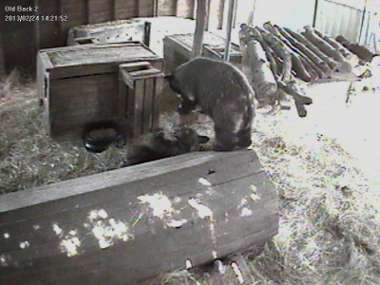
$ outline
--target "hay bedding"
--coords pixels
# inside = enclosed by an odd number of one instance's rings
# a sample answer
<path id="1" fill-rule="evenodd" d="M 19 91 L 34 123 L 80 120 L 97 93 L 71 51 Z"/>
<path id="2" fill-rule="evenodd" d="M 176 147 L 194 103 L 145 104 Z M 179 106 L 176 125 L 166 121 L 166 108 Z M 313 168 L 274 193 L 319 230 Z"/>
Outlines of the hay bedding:
<path id="1" fill-rule="evenodd" d="M 380 215 L 377 209 L 380 204 L 378 197 L 369 191 L 365 179 L 359 170 L 355 168 L 355 161 L 334 140 L 321 136 L 316 136 L 313 146 L 294 144 L 286 139 L 278 126 L 276 117 L 260 115 L 256 117 L 255 129 L 253 133 L 253 148 L 258 154 L 268 174 L 276 186 L 281 199 L 280 216 L 280 233 L 265 248 L 263 253 L 253 260 L 249 260 L 250 272 L 245 277 L 246 284 L 380 284 Z M 41 110 L 38 105 L 34 83 L 20 84 L 16 72 L 11 75 L 0 83 L 0 193 L 4 193 L 27 189 L 40 185 L 100 172 L 120 167 L 124 161 L 126 154 L 125 150 L 112 147 L 102 154 L 89 154 L 81 146 L 68 143 L 57 143 L 49 139 L 43 127 Z M 164 276 L 158 280 L 153 281 L 154 284 L 208 284 L 208 274 L 179 271 Z M 208 135 L 212 134 L 212 125 L 203 123 L 194 125 L 202 134 Z M 165 115 L 163 119 L 167 127 L 171 129 L 178 118 L 177 115 Z M 229 266 L 225 278 L 235 278 Z"/>

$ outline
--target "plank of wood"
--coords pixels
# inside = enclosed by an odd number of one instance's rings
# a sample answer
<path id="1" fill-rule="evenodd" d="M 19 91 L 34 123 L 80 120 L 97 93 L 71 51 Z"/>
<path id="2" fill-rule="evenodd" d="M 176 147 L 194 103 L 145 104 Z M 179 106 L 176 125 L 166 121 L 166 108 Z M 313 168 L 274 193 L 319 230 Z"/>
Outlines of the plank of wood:
<path id="1" fill-rule="evenodd" d="M 138 3 L 138 16 L 141 17 L 151 17 L 155 15 L 156 0 L 139 0 Z"/>
<path id="2" fill-rule="evenodd" d="M 116 12 L 115 18 L 118 19 L 128 19 L 133 18 L 138 16 L 138 5 L 137 1 L 131 1 L 119 0 L 115 0 L 115 8 L 114 8 Z"/>
<path id="3" fill-rule="evenodd" d="M 153 131 L 157 130 L 160 126 L 160 109 L 164 83 L 164 78 L 162 77 L 156 77 L 155 82 L 155 90 L 152 105 L 153 103 L 152 111 L 153 109 L 152 126 L 152 131 Z"/>
<path id="4" fill-rule="evenodd" d="M 193 18 L 194 4 L 194 2 L 197 0 L 177 0 L 176 5 L 176 16 L 178 17 L 189 18 Z"/>
<path id="5" fill-rule="evenodd" d="M 151 132 L 152 128 L 153 108 L 153 101 L 155 89 L 155 77 L 152 77 L 145 79 L 144 101 L 143 114 L 143 133 Z"/>
<path id="6" fill-rule="evenodd" d="M 205 263 L 270 239 L 278 230 L 278 197 L 253 151 L 213 152 L 193 153 L 67 181 L 35 189 L 0 196 L 0 230 L 2 241 L 0 253 L 0 284 L 25 284 L 25 279 L 31 285 L 48 284 L 134 284 L 160 273 L 183 268 L 187 259 L 195 266 Z"/>
<path id="7" fill-rule="evenodd" d="M 176 1 L 170 0 L 157 0 L 158 11 L 157 12 L 157 16 L 175 16 L 176 14 Z"/>
<path id="8" fill-rule="evenodd" d="M 2 34 L 1 32 L 0 34 L 0 76 L 6 75 L 5 74 L 5 62 L 3 49 Z"/>
<path id="9" fill-rule="evenodd" d="M 113 20 L 114 18 L 114 9 L 113 0 L 90 0 L 88 4 L 88 11 L 89 19 L 88 23 L 92 24 L 93 23 L 100 23 Z"/>

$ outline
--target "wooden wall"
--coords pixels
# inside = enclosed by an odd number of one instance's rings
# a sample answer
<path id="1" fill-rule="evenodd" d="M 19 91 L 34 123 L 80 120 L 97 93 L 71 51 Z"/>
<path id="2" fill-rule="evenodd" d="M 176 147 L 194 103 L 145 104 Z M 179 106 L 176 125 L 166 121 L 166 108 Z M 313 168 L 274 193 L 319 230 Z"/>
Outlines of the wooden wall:
<path id="1" fill-rule="evenodd" d="M 60 21 L 44 22 L 18 22 L 0 21 L 0 32 L 2 35 L 3 43 L 0 42 L 0 57 L 2 53 L 5 59 L 5 69 L 9 72 L 15 67 L 21 67 L 30 71 L 34 71 L 37 51 L 41 48 L 46 48 L 62 46 L 66 43 L 67 32 L 71 27 L 84 24 L 100 23 L 101 22 L 138 17 L 165 16 L 175 16 L 192 18 L 194 15 L 194 4 L 195 0 L 1 0 L 0 19 L 4 19 L 5 15 L 16 15 L 21 13 L 9 13 L 4 11 L 4 7 L 17 5 L 37 7 L 38 11 L 35 15 L 46 16 L 52 15 L 63 16 L 67 16 L 68 21 L 64 22 Z M 30 16 L 35 13 L 25 13 Z"/>
<path id="2" fill-rule="evenodd" d="M 194 14 L 196 4 L 196 0 L 2 0 L 2 5 L 0 11 L 1 19 L 5 19 L 5 15 L 18 15 L 21 13 L 10 13 L 4 11 L 4 7 L 18 5 L 36 7 L 39 12 L 23 14 L 30 16 L 32 15 L 49 16 L 67 16 L 67 21 L 55 21 L 47 22 L 45 21 L 35 22 L 0 21 L 0 32 L 2 35 L 2 42 L 0 41 L 0 72 L 3 68 L 9 73 L 15 66 L 29 71 L 34 72 L 35 68 L 37 51 L 42 48 L 48 48 L 62 46 L 66 45 L 67 33 L 70 28 L 78 25 L 99 23 L 108 21 L 141 17 L 164 16 L 175 16 L 187 18 L 194 18 Z M 226 0 L 210 0 L 209 8 L 210 12 L 208 23 L 208 27 L 211 29 L 223 27 L 224 16 L 226 7 L 229 1 Z"/>

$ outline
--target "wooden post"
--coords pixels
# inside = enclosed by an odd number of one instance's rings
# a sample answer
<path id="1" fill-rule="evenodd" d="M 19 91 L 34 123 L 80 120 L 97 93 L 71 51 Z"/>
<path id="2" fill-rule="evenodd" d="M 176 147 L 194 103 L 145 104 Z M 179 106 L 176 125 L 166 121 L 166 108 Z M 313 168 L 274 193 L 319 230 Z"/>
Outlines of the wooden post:
<path id="1" fill-rule="evenodd" d="M 231 38 L 232 29 L 233 25 L 235 12 L 236 8 L 236 0 L 229 0 L 228 17 L 227 23 L 227 27 L 226 44 L 224 58 L 225 61 L 229 61 L 230 59 Z"/>
<path id="2" fill-rule="evenodd" d="M 118 285 L 135 284 L 161 273 L 183 268 L 189 262 L 196 266 L 260 245 L 272 238 L 277 233 L 279 224 L 278 207 L 279 201 L 275 190 L 253 151 L 246 150 L 231 152 L 196 152 L 85 177 L 70 180 L 36 189 L 0 195 L 0 284 L 24 285 L 109 284 Z"/>
<path id="3" fill-rule="evenodd" d="M 202 49 L 204 34 L 206 25 L 208 10 L 207 12 L 208 6 L 208 1 L 206 0 L 197 0 L 196 21 L 196 26 L 195 28 L 194 39 L 192 57 L 202 56 Z"/>

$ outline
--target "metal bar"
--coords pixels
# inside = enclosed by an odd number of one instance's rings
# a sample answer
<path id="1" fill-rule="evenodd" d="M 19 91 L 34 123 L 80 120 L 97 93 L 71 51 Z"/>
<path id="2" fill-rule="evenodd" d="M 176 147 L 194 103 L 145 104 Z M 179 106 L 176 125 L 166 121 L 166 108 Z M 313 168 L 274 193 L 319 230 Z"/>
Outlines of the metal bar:
<path id="1" fill-rule="evenodd" d="M 367 0 L 366 0 L 364 6 L 362 13 L 361 22 L 358 41 L 360 43 L 363 31 L 364 25 L 365 20 L 367 11 Z"/>
<path id="2" fill-rule="evenodd" d="M 314 13 L 313 17 L 313 21 L 312 25 L 314 29 L 316 26 L 317 17 L 318 13 L 319 0 L 315 0 Z"/>
<path id="3" fill-rule="evenodd" d="M 229 61 L 230 59 L 231 39 L 232 29 L 234 18 L 234 12 L 236 8 L 236 0 L 229 0 L 228 16 L 227 29 L 226 44 L 224 58 L 225 61 Z"/>

